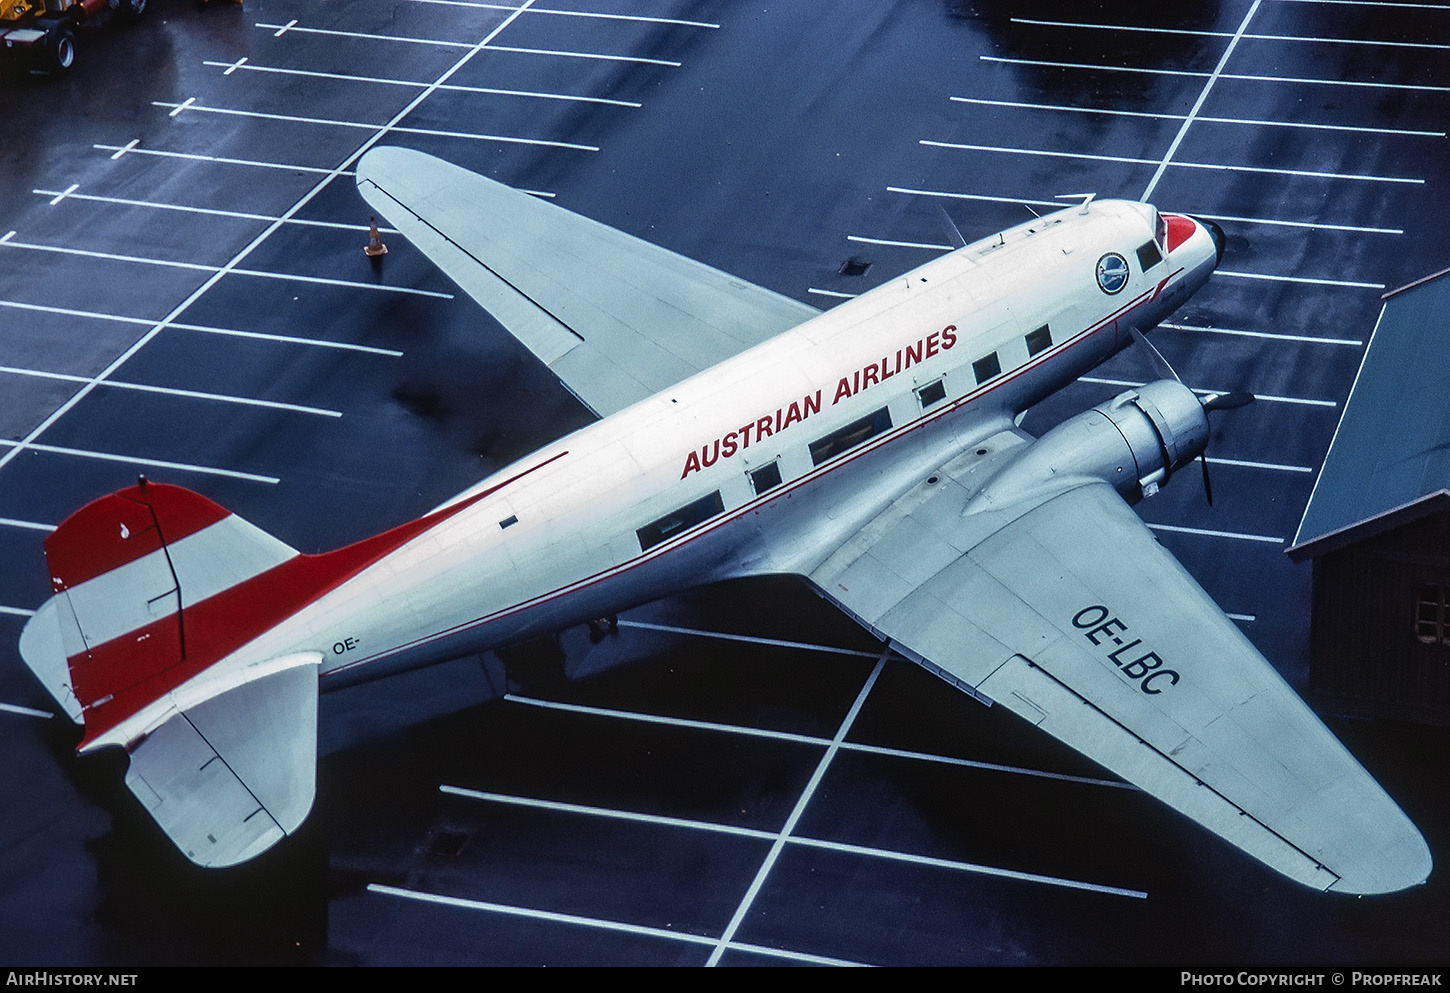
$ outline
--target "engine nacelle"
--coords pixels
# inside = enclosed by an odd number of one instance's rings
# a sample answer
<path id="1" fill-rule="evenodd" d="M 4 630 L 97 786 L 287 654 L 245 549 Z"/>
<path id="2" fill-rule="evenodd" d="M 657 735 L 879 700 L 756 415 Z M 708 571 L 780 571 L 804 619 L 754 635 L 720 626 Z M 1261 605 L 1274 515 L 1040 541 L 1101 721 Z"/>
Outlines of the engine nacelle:
<path id="1" fill-rule="evenodd" d="M 1205 410 L 1193 392 L 1177 381 L 1159 380 L 1126 392 L 1064 422 L 1027 447 L 1023 454 L 990 479 L 968 504 L 967 513 L 1014 504 L 1033 490 L 1062 477 L 1099 478 L 1111 484 L 1129 504 L 1154 494 L 1167 477 L 1202 453 L 1210 434 Z"/>

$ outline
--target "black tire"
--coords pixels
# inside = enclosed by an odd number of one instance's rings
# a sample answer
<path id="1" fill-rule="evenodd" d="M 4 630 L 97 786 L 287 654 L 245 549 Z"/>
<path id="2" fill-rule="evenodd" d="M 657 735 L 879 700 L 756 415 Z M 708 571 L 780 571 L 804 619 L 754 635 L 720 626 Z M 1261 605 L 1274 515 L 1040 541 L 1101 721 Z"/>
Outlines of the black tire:
<path id="1" fill-rule="evenodd" d="M 141 19 L 144 14 L 148 4 L 148 0 L 119 0 L 116 10 L 116 19 L 124 23 L 133 23 Z"/>
<path id="2" fill-rule="evenodd" d="M 63 75 L 69 72 L 75 64 L 76 56 L 76 42 L 73 28 L 68 24 L 59 24 L 52 29 L 45 39 L 42 67 L 53 75 Z"/>

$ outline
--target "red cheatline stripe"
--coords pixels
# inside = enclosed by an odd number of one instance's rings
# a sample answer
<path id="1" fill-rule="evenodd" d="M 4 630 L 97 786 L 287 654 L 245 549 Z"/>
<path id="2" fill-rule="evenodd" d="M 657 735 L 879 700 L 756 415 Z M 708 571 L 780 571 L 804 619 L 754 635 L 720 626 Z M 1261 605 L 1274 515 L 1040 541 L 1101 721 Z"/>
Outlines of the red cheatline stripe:
<path id="1" fill-rule="evenodd" d="M 300 554 L 184 610 L 179 622 L 174 614 L 69 658 L 73 689 L 85 712 L 85 733 L 81 749 L 129 717 L 348 580 L 395 549 L 516 480 L 568 454 L 562 452 L 470 497 L 373 537 L 332 552 L 315 555 Z M 161 530 L 171 539 L 168 520 Z M 180 644 L 183 630 L 185 655 Z"/>

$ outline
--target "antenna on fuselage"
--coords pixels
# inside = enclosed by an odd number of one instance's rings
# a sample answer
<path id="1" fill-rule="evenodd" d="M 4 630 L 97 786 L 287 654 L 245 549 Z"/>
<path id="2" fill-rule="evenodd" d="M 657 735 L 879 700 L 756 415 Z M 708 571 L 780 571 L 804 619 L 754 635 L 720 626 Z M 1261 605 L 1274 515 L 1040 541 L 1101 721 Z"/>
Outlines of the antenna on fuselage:
<path id="1" fill-rule="evenodd" d="M 1066 194 L 1056 195 L 1053 199 L 1062 199 L 1067 200 L 1078 199 L 1082 200 L 1080 213 L 1084 215 L 1088 213 L 1090 204 L 1095 199 L 1096 193 L 1077 193 L 1075 194 Z"/>
<path id="2" fill-rule="evenodd" d="M 966 241 L 944 207 L 938 203 L 938 210 L 947 230 L 948 239 L 953 249 L 959 249 L 966 246 Z"/>

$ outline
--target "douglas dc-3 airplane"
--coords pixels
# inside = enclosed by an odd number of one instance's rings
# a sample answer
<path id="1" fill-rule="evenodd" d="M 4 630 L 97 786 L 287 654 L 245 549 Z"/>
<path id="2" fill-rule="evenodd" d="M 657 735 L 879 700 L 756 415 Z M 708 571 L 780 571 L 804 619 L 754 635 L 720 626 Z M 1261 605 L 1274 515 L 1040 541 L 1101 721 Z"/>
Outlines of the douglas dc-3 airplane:
<path id="1" fill-rule="evenodd" d="M 552 633 L 701 583 L 762 574 L 795 574 L 902 655 L 976 698 L 1005 706 L 1294 880 L 1322 890 L 1380 894 L 1425 881 L 1431 853 L 1412 824 L 1129 509 L 1205 450 L 1208 411 L 1249 397 L 1197 398 L 1143 340 L 1163 378 L 1099 404 L 1035 440 L 1016 426 L 1020 413 L 1154 327 L 1207 281 L 1223 253 L 1218 228 L 1141 203 L 1091 199 L 958 249 L 824 313 L 416 151 L 380 147 L 360 159 L 356 183 L 367 201 L 489 311 L 601 419 L 509 466 L 419 519 L 329 554 L 302 554 L 192 491 L 145 480 L 77 510 L 45 542 L 54 593 L 24 628 L 22 657 L 83 732 L 80 753 L 117 745 L 130 753 L 126 783 L 185 855 L 202 866 L 230 866 L 262 853 L 300 825 L 314 802 L 317 690 Z"/>

